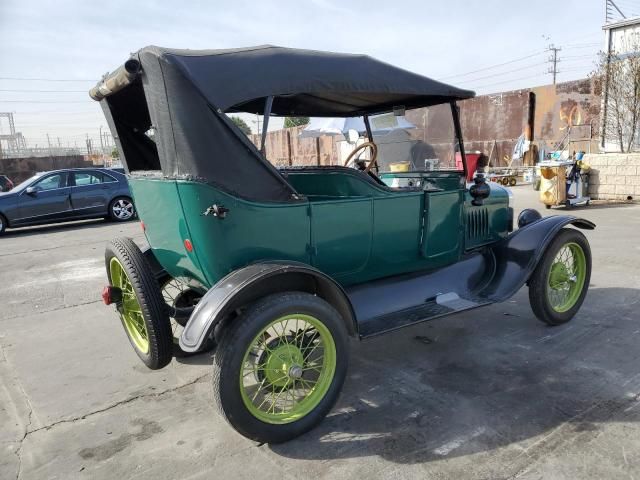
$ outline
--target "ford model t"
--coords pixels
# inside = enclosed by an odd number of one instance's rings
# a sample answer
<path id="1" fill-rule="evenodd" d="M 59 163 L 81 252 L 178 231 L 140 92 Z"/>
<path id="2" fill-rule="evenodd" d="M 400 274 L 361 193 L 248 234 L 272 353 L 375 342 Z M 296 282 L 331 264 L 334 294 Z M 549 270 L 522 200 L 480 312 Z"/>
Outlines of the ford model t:
<path id="1" fill-rule="evenodd" d="M 474 94 L 366 57 L 264 46 L 244 49 L 196 51 L 144 47 L 89 92 L 100 102 L 120 152 L 149 247 L 142 251 L 129 238 L 114 239 L 105 252 L 109 284 L 102 293 L 106 304 L 114 303 L 132 347 L 149 369 L 163 368 L 175 355 L 214 349 L 213 382 L 215 400 L 225 418 L 241 434 L 261 442 L 284 442 L 312 428 L 330 411 L 339 394 L 347 371 L 349 337 L 364 339 L 420 322 L 506 300 L 526 284 L 534 315 L 551 326 L 570 321 L 582 304 L 590 280 L 591 256 L 588 241 L 578 229 L 594 229 L 593 223 L 570 216 L 543 217 L 529 209 L 520 214 L 515 232 L 510 192 L 467 171 L 457 103 Z M 270 117 L 302 116 L 358 119 L 341 148 L 352 146 L 343 164 L 277 168 L 268 161 L 264 146 Z M 262 142 L 256 146 L 227 116 L 235 113 L 263 114 Z"/>

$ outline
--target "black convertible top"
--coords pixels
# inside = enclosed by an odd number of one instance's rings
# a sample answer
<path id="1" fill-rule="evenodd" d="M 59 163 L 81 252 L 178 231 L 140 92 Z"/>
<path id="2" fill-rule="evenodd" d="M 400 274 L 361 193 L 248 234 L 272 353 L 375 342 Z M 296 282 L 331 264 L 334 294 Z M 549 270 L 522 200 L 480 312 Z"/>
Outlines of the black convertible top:
<path id="1" fill-rule="evenodd" d="M 359 116 L 365 113 L 376 113 L 387 111 L 395 105 L 410 107 L 425 106 L 473 97 L 473 92 L 457 88 L 379 61 L 368 56 L 297 49 L 266 45 L 255 47 L 220 50 L 187 50 L 169 49 L 152 46 L 143 48 L 138 54 L 143 58 L 148 54 L 177 67 L 202 93 L 214 105 L 224 111 L 242 111 L 262 114 L 264 110 L 264 97 L 275 96 L 271 113 L 278 115 L 320 116 Z"/>
<path id="2" fill-rule="evenodd" d="M 89 93 L 93 99 L 100 101 L 127 170 L 161 170 L 166 177 L 185 176 L 213 183 L 227 191 L 250 199 L 276 201 L 296 199 L 295 191 L 225 114 L 233 112 L 265 113 L 265 105 L 272 115 L 348 117 L 386 112 L 397 106 L 416 108 L 456 101 L 474 96 L 473 91 L 463 90 L 390 65 L 367 56 L 267 46 L 219 50 L 181 50 L 148 46 L 138 51 L 123 65 L 100 81 Z"/>

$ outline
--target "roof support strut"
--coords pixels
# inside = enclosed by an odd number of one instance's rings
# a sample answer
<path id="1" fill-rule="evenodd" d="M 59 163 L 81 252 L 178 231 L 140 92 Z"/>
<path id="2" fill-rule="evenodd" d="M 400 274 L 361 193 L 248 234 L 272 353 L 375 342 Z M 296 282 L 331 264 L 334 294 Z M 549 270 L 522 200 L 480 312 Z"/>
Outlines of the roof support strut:
<path id="1" fill-rule="evenodd" d="M 268 128 L 268 124 L 272 108 L 274 96 L 269 96 L 265 98 L 265 103 L 263 119 L 263 124 L 261 140 L 261 146 L 260 151 L 264 157 L 265 152 L 265 148 L 266 136 Z"/>

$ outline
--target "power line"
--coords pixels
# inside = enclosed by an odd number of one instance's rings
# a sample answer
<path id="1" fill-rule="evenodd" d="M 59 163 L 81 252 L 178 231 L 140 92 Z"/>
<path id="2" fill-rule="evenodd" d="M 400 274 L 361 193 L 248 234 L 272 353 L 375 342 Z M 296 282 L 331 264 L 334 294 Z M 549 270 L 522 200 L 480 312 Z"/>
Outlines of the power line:
<path id="1" fill-rule="evenodd" d="M 440 78 L 437 80 L 444 80 L 452 78 L 457 78 L 484 71 L 510 64 L 540 55 L 545 51 L 540 51 L 535 53 L 504 62 L 479 69 L 449 76 Z"/>
<path id="2" fill-rule="evenodd" d="M 98 79 L 74 79 L 52 78 L 40 78 L 18 77 L 0 77 L 0 80 L 6 80 L 29 81 L 39 81 L 62 82 L 96 82 L 97 84 Z"/>
<path id="3" fill-rule="evenodd" d="M 83 90 L 40 90 L 20 89 L 0 89 L 0 92 L 25 92 L 48 93 L 86 93 L 89 91 Z"/>
<path id="4" fill-rule="evenodd" d="M 84 103 L 82 104 L 88 103 L 91 101 L 88 97 L 86 101 L 42 101 L 20 100 L 0 100 L 0 103 L 42 103 L 57 104 L 80 103 Z"/>
<path id="5" fill-rule="evenodd" d="M 503 81 L 491 83 L 476 87 L 478 90 L 482 89 L 496 85 L 499 85 L 511 82 L 528 79 L 537 78 L 546 75 L 545 73 L 540 73 L 542 74 L 533 75 L 529 75 L 522 77 L 510 79 Z"/>
<path id="6" fill-rule="evenodd" d="M 507 71 L 501 72 L 472 79 L 468 80 L 461 80 L 456 83 L 468 83 L 477 81 L 485 79 L 517 72 L 529 69 L 529 68 L 538 67 L 547 63 L 545 62 L 540 62 L 538 63 L 529 65 L 519 68 Z"/>

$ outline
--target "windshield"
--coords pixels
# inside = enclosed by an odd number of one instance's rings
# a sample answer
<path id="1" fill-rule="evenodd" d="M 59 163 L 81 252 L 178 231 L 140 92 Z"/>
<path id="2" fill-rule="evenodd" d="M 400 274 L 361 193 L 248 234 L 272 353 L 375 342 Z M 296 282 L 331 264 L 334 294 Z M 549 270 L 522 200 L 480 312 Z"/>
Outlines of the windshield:
<path id="1" fill-rule="evenodd" d="M 42 172 L 37 174 L 25 180 L 17 185 L 11 190 L 9 191 L 13 192 L 17 192 L 21 190 L 38 178 L 42 176 Z"/>
<path id="2" fill-rule="evenodd" d="M 462 171 L 462 165 L 460 161 L 456 162 L 456 153 L 457 143 L 451 107 L 448 103 L 430 107 L 408 110 L 399 116 L 392 113 L 370 117 L 370 123 L 374 142 L 378 148 L 377 163 L 381 172 L 432 171 Z"/>
<path id="3" fill-rule="evenodd" d="M 458 146 L 451 104 L 442 104 L 433 106 L 406 110 L 402 107 L 394 107 L 394 111 L 369 117 L 373 141 L 377 148 L 377 173 L 392 172 L 396 173 L 418 171 L 462 171 L 463 167 Z M 300 134 L 300 138 L 319 137 L 333 137 L 337 152 L 333 164 L 344 164 L 352 152 L 368 141 L 364 118 L 359 117 L 351 118 L 312 118 Z M 371 149 L 363 148 L 355 157 L 351 166 L 364 168 L 371 156 Z"/>

